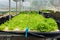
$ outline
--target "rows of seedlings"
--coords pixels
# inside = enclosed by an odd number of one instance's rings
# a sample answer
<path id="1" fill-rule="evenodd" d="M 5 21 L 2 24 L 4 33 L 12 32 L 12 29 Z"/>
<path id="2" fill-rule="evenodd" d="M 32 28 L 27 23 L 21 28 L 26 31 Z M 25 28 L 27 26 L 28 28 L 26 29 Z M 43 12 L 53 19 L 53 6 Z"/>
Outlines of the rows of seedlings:
<path id="1" fill-rule="evenodd" d="M 5 34 L 8 34 L 11 33 L 11 34 L 16 34 L 16 35 L 18 34 L 21 35 L 22 34 L 25 35 L 25 32 L 22 32 L 21 30 L 25 31 L 26 27 L 28 27 L 29 31 L 31 31 L 31 33 L 30 32 L 28 33 L 29 38 L 27 38 L 28 39 L 30 40 L 31 39 L 31 40 L 34 39 L 34 40 L 40 40 L 40 39 L 43 40 L 45 38 L 46 39 L 45 37 L 49 38 L 48 37 L 57 37 L 60 33 L 57 33 L 53 31 L 57 31 L 58 30 L 58 26 L 56 20 L 55 20 L 56 19 L 55 16 L 52 16 L 52 14 L 51 14 L 50 13 L 48 14 L 48 13 L 45 13 L 45 12 L 43 13 L 43 12 L 36 12 L 36 11 L 31 11 L 30 13 L 29 11 L 20 12 L 21 13 L 12 18 L 11 20 L 7 21 L 6 22 L 0 25 L 0 32 L 2 32 L 3 34 L 5 35 Z M 21 36 L 19 37 L 20 39 L 24 40 L 25 37 L 24 36 L 23 37 Z M 50 39 L 47 39 L 47 40 L 50 40 Z M 6 31 L 8 31 L 7 33 Z M 34 31 L 34 33 L 32 31 Z M 51 34 L 50 32 L 52 32 Z M 42 39 L 41 37 L 43 37 Z M 15 40 L 16 40 L 16 37 Z M 2 31 L 2 30 L 4 30 Z M 6 33 L 4 34 L 4 33 Z M 43 14 L 43 15 L 42 15 Z M 55 18 L 55 19 L 54 19 Z M 11 31 L 11 32 L 10 32 Z M 15 31 L 15 32 L 14 31 Z M 21 38 L 20 37 L 21 37 Z"/>
<path id="2" fill-rule="evenodd" d="M 35 11 L 28 12 L 30 11 L 23 11 L 25 12 L 20 12 L 20 14 L 16 16 L 9 21 L 5 22 L 5 23 L 0 25 L 0 30 L 6 30 L 4 29 L 11 30 L 19 30 L 17 31 L 21 30 L 25 30 L 27 25 L 28 25 L 29 30 L 32 31 L 30 30 L 40 32 L 46 32 L 57 31 L 58 29 L 58 27 L 56 21 L 52 18 L 46 18 L 37 12 Z"/>
<path id="3" fill-rule="evenodd" d="M 55 11 L 55 12 L 52 10 L 43 10 L 38 12 L 41 14 L 43 14 L 43 16 L 47 18 L 51 18 L 55 19 L 58 25 L 58 29 L 60 30 L 60 12 L 59 11 Z"/>

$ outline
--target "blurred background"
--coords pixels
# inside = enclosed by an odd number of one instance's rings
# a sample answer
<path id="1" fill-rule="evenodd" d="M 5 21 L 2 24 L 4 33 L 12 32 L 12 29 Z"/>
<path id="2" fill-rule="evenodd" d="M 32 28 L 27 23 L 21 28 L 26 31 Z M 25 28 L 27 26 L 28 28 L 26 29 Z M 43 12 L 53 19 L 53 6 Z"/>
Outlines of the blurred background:
<path id="1" fill-rule="evenodd" d="M 41 10 L 41 9 L 50 9 L 50 10 L 55 10 L 55 11 L 57 10 L 60 11 L 60 0 L 24 0 L 24 2 L 21 3 L 21 6 L 20 6 L 20 1 L 18 2 L 18 11 L 20 7 L 22 8 L 22 10 Z M 5 11 L 9 9 L 9 0 L 0 0 L 0 11 L 5 10 Z M 15 12 L 16 8 L 15 7 L 16 7 L 16 2 L 14 2 L 13 0 L 11 0 L 11 10 L 14 10 Z M 22 6 L 22 7 L 21 6 Z"/>

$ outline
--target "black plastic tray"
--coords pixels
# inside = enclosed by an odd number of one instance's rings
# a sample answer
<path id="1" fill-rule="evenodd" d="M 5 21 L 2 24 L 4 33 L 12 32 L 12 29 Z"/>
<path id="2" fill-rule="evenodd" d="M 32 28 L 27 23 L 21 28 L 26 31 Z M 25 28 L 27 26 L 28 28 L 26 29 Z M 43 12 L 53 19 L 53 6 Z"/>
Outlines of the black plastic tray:
<path id="1" fill-rule="evenodd" d="M 28 36 L 31 36 L 43 38 L 54 38 L 60 36 L 60 32 L 28 32 Z M 15 31 L 0 31 L 0 35 L 25 35 L 25 32 Z"/>

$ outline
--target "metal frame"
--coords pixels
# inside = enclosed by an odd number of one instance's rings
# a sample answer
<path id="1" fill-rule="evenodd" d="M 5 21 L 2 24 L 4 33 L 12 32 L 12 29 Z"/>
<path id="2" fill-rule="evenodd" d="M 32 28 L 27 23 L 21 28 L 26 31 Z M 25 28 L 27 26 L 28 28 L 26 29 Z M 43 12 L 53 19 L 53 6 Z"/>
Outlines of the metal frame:
<path id="1" fill-rule="evenodd" d="M 9 0 L 9 21 L 11 18 L 11 0 Z M 18 5 L 17 6 L 18 1 L 24 2 L 23 1 L 25 0 L 12 0 L 16 2 L 16 16 L 18 13 L 18 9 L 17 11 Z"/>

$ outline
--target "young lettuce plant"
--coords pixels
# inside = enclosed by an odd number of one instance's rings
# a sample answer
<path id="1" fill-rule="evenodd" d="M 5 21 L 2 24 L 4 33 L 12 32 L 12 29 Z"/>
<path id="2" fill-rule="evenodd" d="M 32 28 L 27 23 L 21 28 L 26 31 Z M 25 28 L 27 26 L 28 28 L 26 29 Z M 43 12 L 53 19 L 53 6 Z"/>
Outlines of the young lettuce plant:
<path id="1" fill-rule="evenodd" d="M 36 25 L 37 31 L 42 32 L 48 32 L 57 31 L 58 29 L 57 23 L 56 23 L 54 19 L 50 18 L 46 18 L 45 21 L 41 21 L 37 26 Z"/>

